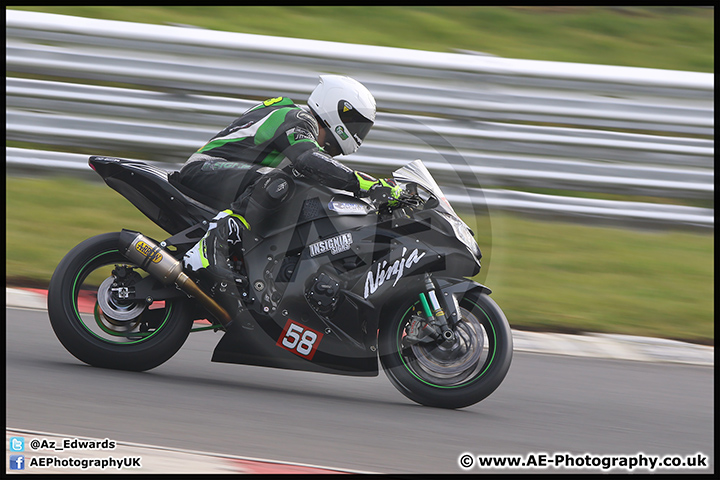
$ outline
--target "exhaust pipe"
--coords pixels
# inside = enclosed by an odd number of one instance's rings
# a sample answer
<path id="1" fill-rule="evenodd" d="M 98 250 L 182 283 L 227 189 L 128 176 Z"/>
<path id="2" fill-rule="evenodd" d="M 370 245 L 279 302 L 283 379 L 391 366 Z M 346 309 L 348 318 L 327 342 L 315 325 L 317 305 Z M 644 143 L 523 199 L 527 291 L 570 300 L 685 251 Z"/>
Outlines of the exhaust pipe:
<path id="1" fill-rule="evenodd" d="M 154 242 L 140 233 L 123 229 L 120 236 L 119 249 L 121 254 L 147 272 L 165 285 L 174 284 L 184 292 L 200 301 L 220 322 L 225 330 L 231 321 L 231 317 L 226 310 L 197 286 L 183 271 L 182 263 L 174 258 Z"/>

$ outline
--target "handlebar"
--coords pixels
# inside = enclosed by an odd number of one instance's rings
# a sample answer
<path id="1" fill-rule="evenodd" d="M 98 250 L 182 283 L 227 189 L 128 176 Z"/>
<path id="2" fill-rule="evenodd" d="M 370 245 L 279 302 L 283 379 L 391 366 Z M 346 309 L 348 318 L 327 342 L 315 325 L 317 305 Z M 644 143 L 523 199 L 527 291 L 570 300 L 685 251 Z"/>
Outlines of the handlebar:
<path id="1" fill-rule="evenodd" d="M 420 196 L 417 191 L 417 185 L 413 183 L 408 183 L 401 193 L 400 197 L 386 202 L 381 202 L 379 203 L 373 202 L 377 209 L 382 213 L 392 214 L 393 211 L 409 207 L 413 209 L 416 209 L 423 206 L 426 202 Z"/>

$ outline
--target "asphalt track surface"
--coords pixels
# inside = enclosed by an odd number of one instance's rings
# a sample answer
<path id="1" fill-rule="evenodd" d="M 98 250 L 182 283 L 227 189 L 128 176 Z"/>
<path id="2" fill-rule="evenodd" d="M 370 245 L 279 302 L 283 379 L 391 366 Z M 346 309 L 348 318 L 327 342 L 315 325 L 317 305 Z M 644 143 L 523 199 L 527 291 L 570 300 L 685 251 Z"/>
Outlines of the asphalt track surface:
<path id="1" fill-rule="evenodd" d="M 221 333 L 195 332 L 171 361 L 149 372 L 137 373 L 107 370 L 86 366 L 67 353 L 53 334 L 45 311 L 6 308 L 6 427 L 222 454 L 315 465 L 342 470 L 383 473 L 418 473 L 561 472 L 602 473 L 602 469 L 480 469 L 477 465 L 466 470 L 459 465 L 460 455 L 517 455 L 527 459 L 529 454 L 614 455 L 694 456 L 699 453 L 708 456 L 708 468 L 693 470 L 662 469 L 655 472 L 714 473 L 714 367 L 515 352 L 508 378 L 491 397 L 478 404 L 461 410 L 443 410 L 418 406 L 401 395 L 384 376 L 359 378 L 214 363 L 209 360 Z"/>

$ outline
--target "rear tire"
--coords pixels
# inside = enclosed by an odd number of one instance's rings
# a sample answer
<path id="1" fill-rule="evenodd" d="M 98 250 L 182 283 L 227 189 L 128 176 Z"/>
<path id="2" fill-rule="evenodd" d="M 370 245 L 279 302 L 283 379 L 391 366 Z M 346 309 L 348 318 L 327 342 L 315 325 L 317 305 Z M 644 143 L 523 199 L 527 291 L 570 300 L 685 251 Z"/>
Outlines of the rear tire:
<path id="1" fill-rule="evenodd" d="M 81 361 L 97 367 L 136 371 L 148 370 L 158 366 L 171 358 L 184 343 L 192 327 L 192 318 L 183 313 L 186 299 L 173 299 L 147 306 L 144 301 L 120 300 L 110 292 L 114 282 L 113 271 L 117 265 L 127 266 L 128 279 L 138 279 L 148 275 L 121 255 L 118 249 L 120 232 L 99 235 L 84 241 L 68 253 L 59 264 L 52 277 L 48 293 L 48 312 L 52 327 L 58 339 L 69 352 Z"/>
<path id="2" fill-rule="evenodd" d="M 380 328 L 379 345 L 381 363 L 390 381 L 403 395 L 422 405 L 449 409 L 462 408 L 479 402 L 495 391 L 505 378 L 511 363 L 513 347 L 511 330 L 503 312 L 487 294 L 471 291 L 458 300 L 462 317 L 455 329 L 455 344 L 449 348 L 440 346 L 437 342 L 419 343 L 403 348 L 402 339 L 412 316 L 422 313 L 419 301 L 411 302 L 400 309 L 393 320 Z"/>

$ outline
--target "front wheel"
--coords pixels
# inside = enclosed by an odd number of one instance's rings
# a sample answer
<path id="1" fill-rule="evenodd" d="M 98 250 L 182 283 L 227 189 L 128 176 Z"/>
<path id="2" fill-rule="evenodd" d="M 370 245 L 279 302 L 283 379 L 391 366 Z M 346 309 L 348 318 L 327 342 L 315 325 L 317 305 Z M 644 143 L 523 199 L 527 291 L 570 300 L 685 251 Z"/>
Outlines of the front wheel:
<path id="1" fill-rule="evenodd" d="M 506 376 L 511 362 L 513 346 L 511 330 L 503 312 L 487 294 L 470 291 L 458 300 L 460 319 L 454 326 L 454 339 L 452 344 L 444 345 L 430 339 L 404 346 L 403 337 L 407 336 L 412 321 L 423 314 L 419 300 L 402 307 L 392 320 L 380 328 L 379 337 L 380 360 L 387 375 L 393 385 L 408 398 L 423 405 L 444 408 L 462 408 L 479 402 L 494 392 Z"/>
<path id="2" fill-rule="evenodd" d="M 171 299 L 147 305 L 144 299 L 136 300 L 127 292 L 132 292 L 133 285 L 149 275 L 121 255 L 118 249 L 120 232 L 97 235 L 84 241 L 68 253 L 59 264 L 52 277 L 48 293 L 48 312 L 53 330 L 64 347 L 78 359 L 93 366 L 134 371 L 144 371 L 158 366 L 173 356 L 185 341 L 192 327 L 192 319 L 182 311 L 185 299 Z"/>

